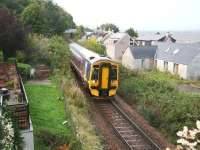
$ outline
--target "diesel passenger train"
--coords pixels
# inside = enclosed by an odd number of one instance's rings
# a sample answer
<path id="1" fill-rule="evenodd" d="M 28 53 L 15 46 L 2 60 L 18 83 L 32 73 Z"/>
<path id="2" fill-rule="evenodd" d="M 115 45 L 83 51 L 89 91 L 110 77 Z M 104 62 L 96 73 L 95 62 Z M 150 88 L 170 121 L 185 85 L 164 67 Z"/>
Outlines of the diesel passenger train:
<path id="1" fill-rule="evenodd" d="M 75 43 L 72 43 L 68 46 L 70 46 L 70 50 L 72 54 L 71 59 L 71 64 L 78 74 L 81 79 L 87 87 L 89 90 L 91 95 L 98 98 L 112 97 L 116 95 L 116 91 L 118 87 L 119 83 L 119 64 L 113 61 L 109 58 L 104 56 L 100 56 L 100 55 L 85 48 Z"/>

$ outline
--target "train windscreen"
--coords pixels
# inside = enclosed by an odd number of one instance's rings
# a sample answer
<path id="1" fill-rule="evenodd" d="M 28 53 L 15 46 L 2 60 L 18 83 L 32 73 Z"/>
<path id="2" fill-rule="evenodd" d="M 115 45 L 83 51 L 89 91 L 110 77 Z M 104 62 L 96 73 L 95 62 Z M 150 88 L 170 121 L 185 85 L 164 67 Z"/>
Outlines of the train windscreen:
<path id="1" fill-rule="evenodd" d="M 117 69 L 116 68 L 112 68 L 110 71 L 110 74 L 111 80 L 117 80 Z"/>
<path id="2" fill-rule="evenodd" d="M 95 68 L 94 69 L 92 75 L 92 80 L 98 80 L 99 73 L 99 69 Z"/>

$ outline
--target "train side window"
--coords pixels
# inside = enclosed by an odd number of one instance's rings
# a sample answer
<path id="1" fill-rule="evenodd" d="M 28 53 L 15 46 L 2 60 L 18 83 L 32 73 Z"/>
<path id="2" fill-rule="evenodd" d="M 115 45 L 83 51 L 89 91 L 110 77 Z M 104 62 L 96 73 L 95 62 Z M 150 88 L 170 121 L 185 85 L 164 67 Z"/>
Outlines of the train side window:
<path id="1" fill-rule="evenodd" d="M 87 61 L 86 63 L 85 70 L 86 77 L 89 81 L 90 71 L 90 65 Z"/>
<path id="2" fill-rule="evenodd" d="M 117 69 L 113 69 L 113 67 L 110 72 L 111 80 L 117 80 Z"/>
<path id="3" fill-rule="evenodd" d="M 94 69 L 92 75 L 92 80 L 98 80 L 99 73 L 99 69 L 95 68 Z"/>

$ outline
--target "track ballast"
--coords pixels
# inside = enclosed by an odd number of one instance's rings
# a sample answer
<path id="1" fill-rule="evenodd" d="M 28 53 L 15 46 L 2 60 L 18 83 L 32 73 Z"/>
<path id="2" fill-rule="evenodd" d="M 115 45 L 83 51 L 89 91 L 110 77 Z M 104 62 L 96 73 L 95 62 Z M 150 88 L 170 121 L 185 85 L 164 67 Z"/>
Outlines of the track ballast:
<path id="1" fill-rule="evenodd" d="M 151 139 L 151 138 L 142 131 L 137 124 L 132 121 L 119 107 L 115 102 L 116 101 L 107 101 L 101 102 L 103 101 L 99 101 L 95 103 L 100 110 L 104 115 L 104 116 L 109 122 L 113 128 L 114 130 L 121 139 L 127 146 L 129 149 L 134 150 L 160 150 L 159 146 L 156 145 Z"/>

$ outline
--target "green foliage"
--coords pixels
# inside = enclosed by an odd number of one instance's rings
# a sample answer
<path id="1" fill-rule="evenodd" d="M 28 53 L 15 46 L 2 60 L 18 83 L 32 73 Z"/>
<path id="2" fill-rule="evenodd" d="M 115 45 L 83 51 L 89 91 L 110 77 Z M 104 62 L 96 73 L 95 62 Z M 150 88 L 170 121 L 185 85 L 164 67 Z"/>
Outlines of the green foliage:
<path id="1" fill-rule="evenodd" d="M 11 10 L 13 14 L 19 15 L 29 3 L 31 1 L 29 0 L 1 0 L 0 4 L 1 6 L 6 7 Z"/>
<path id="2" fill-rule="evenodd" d="M 9 108 L 5 107 L 2 109 L 4 110 L 2 115 L 0 117 L 0 149 L 13 149 L 15 147 L 17 149 L 22 149 L 23 142 L 23 138 L 21 136 L 20 130 L 14 117 L 12 117 L 12 112 Z"/>
<path id="3" fill-rule="evenodd" d="M 55 4 L 51 1 L 47 0 L 34 0 L 36 1 L 32 1 L 24 10 L 21 16 L 23 22 L 26 26 L 30 26 L 31 27 L 33 32 L 41 34 L 43 34 L 46 36 L 51 36 L 55 34 L 63 34 L 63 33 L 66 29 L 74 27 L 75 25 L 73 21 L 73 19 L 71 15 L 63 10 L 63 9 Z"/>
<path id="4" fill-rule="evenodd" d="M 11 57 L 9 58 L 8 58 L 7 62 L 11 64 L 15 64 L 16 63 L 16 59 Z"/>
<path id="5" fill-rule="evenodd" d="M 79 39 L 85 34 L 85 30 L 83 26 L 81 25 L 79 26 L 77 26 L 76 37 L 78 39 Z"/>
<path id="6" fill-rule="evenodd" d="M 17 63 L 17 68 L 20 74 L 23 78 L 24 79 L 28 79 L 30 76 L 30 72 L 31 66 L 27 64 L 19 63 Z"/>
<path id="7" fill-rule="evenodd" d="M 28 63 L 33 65 L 36 64 L 43 64 L 50 65 L 50 60 L 48 52 L 49 43 L 49 39 L 43 36 L 44 35 L 30 34 L 28 38 L 28 43 L 30 51 L 29 53 L 26 53 L 26 60 L 27 58 L 26 62 L 28 62 Z"/>
<path id="8" fill-rule="evenodd" d="M 69 71 L 68 76 L 63 77 L 62 82 L 62 86 L 64 90 L 65 99 L 66 107 L 66 111 L 69 111 L 71 115 L 72 125 L 76 134 L 78 141 L 80 141 L 81 147 L 82 150 L 99 150 L 103 149 L 100 138 L 96 135 L 94 128 L 88 118 L 88 104 L 85 96 L 82 92 L 81 90 L 75 82 L 72 76 Z"/>
<path id="9" fill-rule="evenodd" d="M 50 39 L 49 44 L 49 52 L 48 50 L 50 61 L 51 59 L 50 63 L 52 68 L 55 69 L 55 68 L 60 69 L 65 68 L 67 64 L 64 62 L 69 61 L 70 54 L 69 49 L 69 48 L 65 40 L 61 37 L 57 36 L 54 36 Z"/>
<path id="10" fill-rule="evenodd" d="M 32 52 L 25 56 L 27 56 L 29 61 L 27 62 L 30 64 L 45 64 L 49 66 L 53 69 L 61 69 L 66 67 L 66 63 L 65 62 L 69 60 L 70 54 L 68 45 L 64 39 L 62 37 L 58 36 L 52 36 L 51 38 L 47 38 L 42 35 L 33 34 L 29 36 L 29 44 L 32 50 L 30 51 Z"/>
<path id="11" fill-rule="evenodd" d="M 17 63 L 18 62 L 24 63 L 26 60 L 27 59 L 26 56 L 25 52 L 19 51 L 17 51 L 16 56 Z"/>
<path id="12" fill-rule="evenodd" d="M 118 92 L 121 96 L 125 97 L 128 101 L 128 103 L 135 103 L 139 112 L 150 122 L 150 124 L 157 128 L 161 131 L 167 136 L 171 138 L 175 142 L 174 136 L 177 131 L 181 129 L 183 124 L 190 127 L 195 121 L 199 119 L 200 109 L 200 95 L 196 94 L 192 94 L 180 92 L 176 89 L 176 86 L 184 81 L 174 76 L 156 71 L 136 72 L 130 71 L 122 67 L 120 74 L 121 83 Z"/>
<path id="13" fill-rule="evenodd" d="M 103 24 L 99 27 L 102 29 L 106 31 L 113 31 L 114 33 L 119 32 L 119 28 L 115 25 L 111 23 L 105 23 L 107 24 Z"/>
<path id="14" fill-rule="evenodd" d="M 138 37 L 138 35 L 137 31 L 136 31 L 132 28 L 130 28 L 127 30 L 126 31 L 127 34 L 128 32 L 129 36 L 134 37 Z"/>
<path id="15" fill-rule="evenodd" d="M 105 55 L 106 51 L 104 46 L 102 44 L 98 43 L 96 39 L 89 39 L 85 41 L 84 41 L 81 43 L 80 44 L 89 49 L 99 54 L 104 55 Z"/>

